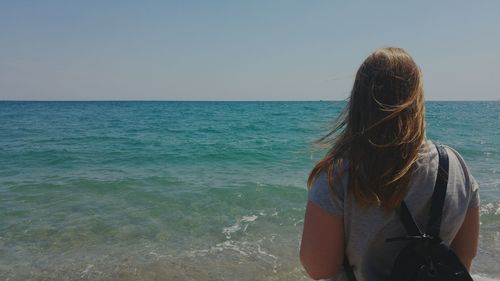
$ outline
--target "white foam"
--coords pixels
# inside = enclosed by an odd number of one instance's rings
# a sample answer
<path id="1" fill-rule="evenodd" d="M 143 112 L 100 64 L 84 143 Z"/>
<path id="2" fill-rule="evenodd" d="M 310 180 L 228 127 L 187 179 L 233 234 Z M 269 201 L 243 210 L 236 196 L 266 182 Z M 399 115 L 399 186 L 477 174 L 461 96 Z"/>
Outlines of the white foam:
<path id="1" fill-rule="evenodd" d="M 221 232 L 225 235 L 226 239 L 231 239 L 231 235 L 241 230 L 242 228 L 242 224 L 244 224 L 243 227 L 243 232 L 246 232 L 247 228 L 248 228 L 249 224 L 257 220 L 258 216 L 256 215 L 252 215 L 248 216 L 244 216 L 240 219 L 234 224 L 228 227 L 224 227 Z"/>
<path id="2" fill-rule="evenodd" d="M 171 255 L 165 255 L 159 254 L 153 250 L 154 251 L 151 251 L 150 250 L 149 255 L 153 256 L 158 260 L 162 258 L 169 257 L 171 257 Z"/>
<path id="3" fill-rule="evenodd" d="M 299 219 L 301 220 L 296 220 L 298 221 L 294 222 L 294 226 L 298 226 L 296 225 L 301 224 L 305 221 L 303 219 Z"/>
<path id="4" fill-rule="evenodd" d="M 276 273 L 277 273 L 277 269 L 278 263 L 277 264 L 278 257 L 267 252 L 263 250 L 262 249 L 260 244 L 257 244 L 257 252 L 261 255 L 269 257 L 273 260 L 273 272 Z"/>
<path id="5" fill-rule="evenodd" d="M 89 272 L 94 266 L 93 264 L 89 264 L 81 273 L 81 278 L 83 278 L 88 272 L 89 274 Z"/>
<path id="6" fill-rule="evenodd" d="M 472 277 L 474 281 L 500 281 L 500 279 L 494 279 L 486 277 L 479 275 L 473 274 Z"/>
<path id="7" fill-rule="evenodd" d="M 488 203 L 486 204 L 481 206 L 480 209 L 481 213 L 498 215 L 499 213 L 500 215 L 500 204 L 496 203 Z"/>
<path id="8" fill-rule="evenodd" d="M 235 251 L 244 256 L 249 256 L 249 254 L 236 244 L 236 242 L 230 240 L 222 243 L 216 244 L 215 248 L 219 248 L 222 250 L 231 250 Z"/>
<path id="9" fill-rule="evenodd" d="M 198 257 L 202 257 L 226 251 L 231 251 L 235 252 L 244 257 L 255 257 L 264 262 L 271 264 L 273 272 L 277 273 L 278 266 L 280 265 L 278 256 L 272 254 L 268 252 L 263 248 L 262 243 L 266 240 L 273 241 L 270 239 L 264 239 L 266 238 L 253 241 L 238 241 L 228 240 L 221 243 L 216 244 L 207 249 L 193 250 L 184 252 L 184 255 L 193 258 Z M 239 264 L 243 261 L 238 261 Z"/>
<path id="10" fill-rule="evenodd" d="M 232 234 L 240 230 L 241 228 L 240 223 L 238 222 L 233 225 L 232 226 L 223 228 L 222 233 L 225 234 L 226 238 L 226 239 L 230 239 Z"/>

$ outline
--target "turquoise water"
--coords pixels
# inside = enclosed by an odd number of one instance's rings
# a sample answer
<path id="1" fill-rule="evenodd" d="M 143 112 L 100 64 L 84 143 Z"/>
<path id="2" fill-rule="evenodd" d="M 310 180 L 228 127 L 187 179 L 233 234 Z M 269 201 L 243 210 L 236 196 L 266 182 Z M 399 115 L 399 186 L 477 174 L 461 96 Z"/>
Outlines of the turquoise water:
<path id="1" fill-rule="evenodd" d="M 325 131 L 343 106 L 343 102 L 0 102 L 0 280 L 307 280 L 297 258 L 306 198 L 305 184 L 308 172 L 323 152 L 312 147 L 311 142 Z M 463 155 L 481 186 L 482 208 L 480 248 L 474 266 L 474 274 L 479 279 L 500 279 L 500 174 L 500 102 L 429 102 L 427 106 L 428 138 L 451 145 Z"/>

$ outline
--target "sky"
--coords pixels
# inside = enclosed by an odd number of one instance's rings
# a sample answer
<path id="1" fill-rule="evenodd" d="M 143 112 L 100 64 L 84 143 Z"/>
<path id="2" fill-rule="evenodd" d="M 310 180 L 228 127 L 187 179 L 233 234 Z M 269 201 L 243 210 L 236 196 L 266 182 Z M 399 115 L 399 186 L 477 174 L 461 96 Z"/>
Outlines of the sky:
<path id="1" fill-rule="evenodd" d="M 500 100 L 500 1 L 298 1 L 187 1 L 0 1 L 0 100 L 342 100 L 348 97 L 356 70 L 364 59 L 377 48 L 391 46 L 403 47 L 412 55 L 423 71 L 426 99 L 431 100 Z"/>

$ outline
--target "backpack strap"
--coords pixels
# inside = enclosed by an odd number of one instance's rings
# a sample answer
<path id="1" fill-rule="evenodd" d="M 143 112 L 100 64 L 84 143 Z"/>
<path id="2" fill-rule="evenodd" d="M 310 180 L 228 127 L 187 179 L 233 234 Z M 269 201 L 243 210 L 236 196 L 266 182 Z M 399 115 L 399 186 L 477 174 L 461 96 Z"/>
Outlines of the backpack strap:
<path id="1" fill-rule="evenodd" d="M 399 210 L 399 215 L 401 220 L 408 235 L 417 237 L 418 236 L 422 236 L 423 234 L 422 232 L 416 223 L 407 206 L 405 202 L 403 201 L 402 200 Z M 387 240 L 391 240 L 393 239 L 389 239 Z"/>
<path id="2" fill-rule="evenodd" d="M 407 237 L 398 237 L 386 239 L 387 242 L 425 238 L 423 239 L 432 238 L 438 238 L 440 230 L 443 209 L 447 186 L 448 179 L 449 161 L 447 153 L 445 149 L 442 145 L 436 145 L 439 158 L 438 171 L 431 202 L 431 212 L 426 234 L 422 232 L 416 223 L 405 202 L 403 200 L 398 211 L 401 220 L 408 235 Z"/>
<path id="3" fill-rule="evenodd" d="M 428 221 L 427 232 L 428 234 L 435 238 L 439 237 L 441 223 L 444 203 L 446 195 L 448 179 L 449 167 L 449 160 L 448 155 L 445 148 L 441 145 L 436 145 L 439 157 L 439 165 L 438 172 L 434 189 L 432 197 L 431 210 L 431 214 L 429 222 Z"/>
<path id="4" fill-rule="evenodd" d="M 348 280 L 351 281 L 357 281 L 356 276 L 355 278 L 354 272 L 352 266 L 351 266 L 349 261 L 347 255 L 345 255 L 344 258 L 343 264 L 344 270 Z"/>

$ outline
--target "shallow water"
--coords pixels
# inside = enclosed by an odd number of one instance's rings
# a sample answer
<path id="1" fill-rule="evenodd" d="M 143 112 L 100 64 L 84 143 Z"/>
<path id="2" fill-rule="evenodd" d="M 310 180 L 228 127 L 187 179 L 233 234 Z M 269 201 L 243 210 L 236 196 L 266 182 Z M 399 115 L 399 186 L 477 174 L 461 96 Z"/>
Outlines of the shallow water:
<path id="1" fill-rule="evenodd" d="M 305 183 L 308 172 L 323 152 L 311 147 L 311 141 L 326 131 L 343 104 L 338 102 L 26 102 L 0 102 L 0 280 L 307 280 L 297 258 L 306 198 Z M 427 106 L 428 138 L 455 147 L 466 160 L 481 187 L 482 208 L 480 248 L 473 270 L 477 280 L 500 279 L 500 128 L 500 102 L 429 102 Z"/>

